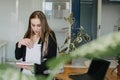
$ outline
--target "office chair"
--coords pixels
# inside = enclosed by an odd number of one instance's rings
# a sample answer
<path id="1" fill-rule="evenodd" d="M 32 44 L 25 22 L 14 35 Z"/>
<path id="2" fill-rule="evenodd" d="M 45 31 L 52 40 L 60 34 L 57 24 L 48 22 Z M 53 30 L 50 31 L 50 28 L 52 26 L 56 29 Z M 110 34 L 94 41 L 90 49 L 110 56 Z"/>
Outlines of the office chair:
<path id="1" fill-rule="evenodd" d="M 90 65 L 87 73 L 75 75 L 69 75 L 69 77 L 73 80 L 104 80 L 105 76 L 110 64 L 110 62 L 102 59 L 98 59 L 94 58 L 96 59 L 92 59 L 92 61 Z"/>

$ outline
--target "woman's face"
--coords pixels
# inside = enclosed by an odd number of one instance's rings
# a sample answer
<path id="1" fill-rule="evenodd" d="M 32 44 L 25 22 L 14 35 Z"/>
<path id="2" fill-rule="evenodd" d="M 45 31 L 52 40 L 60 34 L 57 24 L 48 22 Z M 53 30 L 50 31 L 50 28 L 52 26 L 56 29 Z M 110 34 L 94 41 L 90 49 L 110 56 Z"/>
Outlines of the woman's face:
<path id="1" fill-rule="evenodd" d="M 34 34 L 39 36 L 40 35 L 41 25 L 41 20 L 40 22 L 39 18 L 34 18 L 32 19 L 31 20 L 31 28 L 34 33 Z"/>

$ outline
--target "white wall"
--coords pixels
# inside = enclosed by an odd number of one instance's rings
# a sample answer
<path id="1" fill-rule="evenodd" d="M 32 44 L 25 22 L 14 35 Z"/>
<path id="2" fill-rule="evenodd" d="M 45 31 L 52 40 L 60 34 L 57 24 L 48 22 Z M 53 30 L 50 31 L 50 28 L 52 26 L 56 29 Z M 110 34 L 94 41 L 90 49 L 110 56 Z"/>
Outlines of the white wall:
<path id="1" fill-rule="evenodd" d="M 101 36 L 106 35 L 110 33 L 114 32 L 114 27 L 115 25 L 119 25 L 120 23 L 120 5 L 118 4 L 103 4 L 102 7 L 102 23 L 101 30 L 100 34 Z"/>
<path id="2" fill-rule="evenodd" d="M 10 40 L 8 41 L 12 43 L 9 43 L 8 47 L 9 49 L 7 49 L 8 54 L 10 55 L 11 53 L 11 55 L 14 54 L 10 52 L 13 52 L 13 49 L 11 49 L 13 47 L 11 46 L 15 40 L 16 36 L 16 24 L 17 26 L 16 21 L 16 11 L 15 7 L 16 9 L 15 4 L 15 0 L 7 1 L 9 0 L 0 0 L 0 12 L 1 10 L 0 15 L 0 31 L 1 35 L 0 33 L 0 39 L 7 40 L 7 41 Z"/>
<path id="3" fill-rule="evenodd" d="M 23 36 L 27 28 L 28 23 L 28 19 L 31 13 L 35 10 L 40 10 L 44 9 L 41 7 L 43 6 L 42 3 L 44 0 L 0 0 L 0 40 L 4 40 L 8 41 L 7 50 L 6 49 L 7 54 L 7 56 L 6 54 L 7 59 L 12 60 L 10 59 L 15 59 L 14 55 L 15 53 L 14 54 L 15 47 L 15 43 L 21 39 L 22 39 Z M 68 26 L 66 22 L 65 24 L 65 21 L 51 20 L 48 19 L 49 24 L 54 31 L 55 31 L 58 42 L 58 44 L 60 47 L 62 43 L 63 44 L 65 36 L 65 32 L 61 30 L 59 31 L 55 29 L 55 27 L 60 29 L 61 26 L 65 26 L 66 28 Z M 1 53 L 1 48 L 0 50 L 0 55 Z M 1 58 L 1 54 L 0 56 Z"/>
<path id="4" fill-rule="evenodd" d="M 0 0 L 0 12 L 1 10 L 0 15 L 0 39 L 8 41 L 7 49 L 6 53 L 7 51 L 7 58 L 11 59 L 13 58 L 14 60 L 14 54 L 15 44 L 18 40 L 22 38 L 24 33 L 26 30 L 28 22 L 28 18 L 29 16 L 32 12 L 32 11 L 40 9 L 39 10 L 42 8 L 42 4 L 41 6 L 40 1 L 43 1 L 41 0 Z"/>

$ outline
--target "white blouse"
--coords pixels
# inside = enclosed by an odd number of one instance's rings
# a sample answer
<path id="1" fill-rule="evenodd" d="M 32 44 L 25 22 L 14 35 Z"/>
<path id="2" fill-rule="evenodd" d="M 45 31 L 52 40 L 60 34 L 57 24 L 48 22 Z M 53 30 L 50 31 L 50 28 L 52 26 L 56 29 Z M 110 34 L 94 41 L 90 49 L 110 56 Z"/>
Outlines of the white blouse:
<path id="1" fill-rule="evenodd" d="M 26 47 L 26 51 L 25 62 L 29 64 L 30 63 L 31 64 L 38 63 L 36 64 L 41 64 L 41 44 L 38 44 L 38 40 L 34 45 L 33 48 L 30 48 Z M 25 74 L 33 76 L 35 75 L 29 70 L 23 69 L 22 73 Z"/>
<path id="2" fill-rule="evenodd" d="M 27 46 L 26 51 L 25 62 L 30 63 L 34 63 L 41 64 L 41 44 L 37 44 L 35 43 L 33 47 L 34 48 L 28 48 Z"/>

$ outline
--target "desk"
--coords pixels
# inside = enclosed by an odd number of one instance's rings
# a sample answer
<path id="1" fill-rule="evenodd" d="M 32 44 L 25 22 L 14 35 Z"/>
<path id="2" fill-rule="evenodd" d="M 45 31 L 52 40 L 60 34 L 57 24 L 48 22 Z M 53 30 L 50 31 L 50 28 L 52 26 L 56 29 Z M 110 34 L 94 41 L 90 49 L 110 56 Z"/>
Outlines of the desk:
<path id="1" fill-rule="evenodd" d="M 6 57 L 6 52 L 5 47 L 6 49 L 7 42 L 3 40 L 0 40 L 0 48 L 2 51 L 2 57 L 1 55 L 2 60 L 1 58 L 2 63 L 5 63 L 6 59 L 5 61 Z"/>
<path id="2" fill-rule="evenodd" d="M 71 79 L 70 79 L 68 75 L 80 74 L 85 73 L 87 72 L 88 68 L 84 67 L 79 68 L 81 67 L 72 67 L 66 66 L 68 67 L 64 67 L 64 72 L 62 73 L 60 73 L 55 76 L 55 80 L 73 80 Z M 112 74 L 111 75 L 111 70 L 112 72 L 113 68 L 109 68 L 106 75 L 105 80 L 117 80 L 117 76 L 115 72 Z"/>

